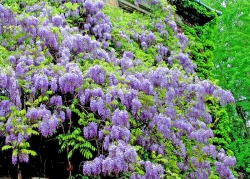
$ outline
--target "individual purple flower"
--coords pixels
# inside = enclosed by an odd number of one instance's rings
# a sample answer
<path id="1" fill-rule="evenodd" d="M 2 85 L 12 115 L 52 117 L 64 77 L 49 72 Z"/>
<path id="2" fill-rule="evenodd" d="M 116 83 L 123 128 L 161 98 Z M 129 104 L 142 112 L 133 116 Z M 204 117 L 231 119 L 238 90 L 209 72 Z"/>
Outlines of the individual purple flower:
<path id="1" fill-rule="evenodd" d="M 0 75 L 0 88 L 6 88 L 7 86 L 8 79 L 7 75 L 3 72 L 1 72 Z"/>
<path id="2" fill-rule="evenodd" d="M 51 91 L 56 92 L 58 87 L 57 83 L 57 79 L 55 78 L 51 78 L 50 85 Z"/>
<path id="3" fill-rule="evenodd" d="M 142 48 L 143 46 L 143 49 L 147 48 L 147 43 L 146 42 L 142 42 L 141 45 Z"/>
<path id="4" fill-rule="evenodd" d="M 110 137 L 109 136 L 105 136 L 104 139 L 103 146 L 104 150 L 108 150 L 110 143 Z"/>
<path id="5" fill-rule="evenodd" d="M 140 103 L 139 99 L 133 99 L 132 102 L 131 106 L 132 104 L 132 114 L 135 115 L 139 110 L 142 106 L 141 101 Z"/>
<path id="6" fill-rule="evenodd" d="M 12 163 L 14 166 L 17 162 L 17 155 L 13 155 L 12 153 Z"/>
<path id="7" fill-rule="evenodd" d="M 116 46 L 117 48 L 121 48 L 121 42 L 116 42 Z"/>
<path id="8" fill-rule="evenodd" d="M 62 121 L 63 123 L 65 120 L 65 112 L 64 111 L 60 111 L 59 116 L 59 117 Z"/>
<path id="9" fill-rule="evenodd" d="M 8 60 L 13 64 L 17 63 L 16 62 L 16 60 L 15 56 L 9 56 Z"/>
<path id="10" fill-rule="evenodd" d="M 167 88 L 166 97 L 166 101 L 167 103 L 171 102 L 174 98 L 176 94 L 175 95 L 175 91 L 171 86 L 168 90 Z"/>
<path id="11" fill-rule="evenodd" d="M 72 116 L 71 111 L 68 106 L 66 109 L 66 117 L 69 119 L 71 119 L 71 114 Z"/>
<path id="12" fill-rule="evenodd" d="M 171 28 L 175 34 L 176 32 L 177 34 L 177 29 L 178 31 L 176 23 L 173 21 L 169 21 L 168 23 Z"/>

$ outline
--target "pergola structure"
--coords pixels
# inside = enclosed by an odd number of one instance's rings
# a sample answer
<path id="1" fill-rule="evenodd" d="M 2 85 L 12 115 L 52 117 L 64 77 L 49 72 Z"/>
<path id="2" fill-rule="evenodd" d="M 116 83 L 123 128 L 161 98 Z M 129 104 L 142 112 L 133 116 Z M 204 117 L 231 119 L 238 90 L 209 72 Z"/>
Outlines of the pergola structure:
<path id="1" fill-rule="evenodd" d="M 194 8 L 185 6 L 185 4 L 183 0 L 167 0 L 169 3 L 176 6 L 176 14 L 182 19 L 190 24 L 196 24 L 203 25 L 207 22 L 213 19 L 215 17 L 209 17 L 200 12 L 199 12 Z M 135 11 L 139 13 L 146 14 L 150 15 L 152 10 L 148 2 L 148 0 L 142 0 L 136 5 L 130 1 L 126 0 L 104 0 L 106 4 L 107 4 L 114 7 L 118 7 L 122 9 L 126 12 L 131 13 Z M 203 7 L 209 11 L 213 11 L 218 14 L 216 15 L 220 15 L 223 13 L 219 11 L 214 9 L 213 9 L 202 2 L 203 1 L 197 0 L 188 0 L 198 4 L 202 7 Z"/>

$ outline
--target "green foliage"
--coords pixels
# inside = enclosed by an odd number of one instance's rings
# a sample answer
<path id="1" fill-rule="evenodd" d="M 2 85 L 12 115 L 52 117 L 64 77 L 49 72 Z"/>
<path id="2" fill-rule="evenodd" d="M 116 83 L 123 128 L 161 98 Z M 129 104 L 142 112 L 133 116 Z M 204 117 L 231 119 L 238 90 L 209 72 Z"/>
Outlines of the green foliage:
<path id="1" fill-rule="evenodd" d="M 246 123 L 250 116 L 250 107 L 249 103 L 250 99 L 250 66 L 248 56 L 250 50 L 249 37 L 250 30 L 249 25 L 249 15 L 250 11 L 249 8 L 250 2 L 246 0 L 238 0 L 234 1 L 230 0 L 224 1 L 220 0 L 216 1 L 206 0 L 204 2 L 217 9 L 223 11 L 223 14 L 220 18 L 219 27 L 214 38 L 216 47 L 214 63 L 216 67 L 214 71 L 216 78 L 219 79 L 219 84 L 225 89 L 230 90 L 233 94 L 236 102 L 236 106 L 232 106 L 228 108 L 231 121 L 231 141 L 229 148 L 233 151 L 237 161 L 236 169 L 240 172 L 246 173 L 245 174 L 248 179 L 250 175 L 249 152 L 249 134 L 246 128 Z"/>
<path id="2" fill-rule="evenodd" d="M 72 131 L 74 132 L 69 132 L 66 134 L 60 134 L 56 137 L 59 141 L 60 148 L 59 152 L 63 152 L 65 149 L 68 150 L 68 156 L 66 156 L 70 159 L 72 156 L 75 150 L 79 150 L 82 155 L 87 159 L 91 159 L 93 157 L 92 152 L 96 150 L 96 148 L 88 141 L 83 138 L 82 132 L 80 128 L 76 128 Z M 71 149 L 66 149 L 69 148 Z"/>
<path id="3" fill-rule="evenodd" d="M 89 177 L 87 176 L 85 176 L 81 174 L 76 174 L 76 176 L 72 176 L 67 179 L 89 179 Z M 95 176 L 94 178 L 96 178 Z"/>
<path id="4" fill-rule="evenodd" d="M 214 57 L 213 55 L 214 51 L 214 46 L 213 39 L 214 33 L 213 29 L 217 28 L 217 18 L 214 18 L 214 19 L 210 21 L 204 25 L 203 26 L 195 25 L 191 27 L 187 25 L 183 24 L 179 24 L 184 31 L 185 35 L 187 35 L 189 39 L 190 50 L 191 52 L 191 57 L 197 66 L 196 71 L 198 75 L 201 79 L 209 79 L 213 80 L 214 78 L 214 73 L 213 75 L 212 70 L 214 67 L 213 63 Z"/>
<path id="5" fill-rule="evenodd" d="M 218 103 L 219 102 L 212 98 L 207 98 L 207 104 L 208 110 L 212 116 L 213 118 L 212 128 L 215 135 L 215 136 L 212 141 L 215 144 L 218 146 L 228 150 L 229 149 L 229 145 L 231 141 L 230 136 L 230 124 L 231 124 L 226 108 L 223 107 L 218 104 Z"/>
<path id="6" fill-rule="evenodd" d="M 18 134 L 24 135 L 25 134 L 29 136 L 34 135 L 39 135 L 39 133 L 35 130 L 33 129 L 37 128 L 37 127 L 33 125 L 29 125 L 30 123 L 25 116 L 26 112 L 25 110 L 20 110 L 22 111 L 17 110 L 15 107 L 11 107 L 11 111 L 13 111 L 10 114 L 11 121 L 10 119 L 10 124 L 7 124 L 1 125 L 0 131 L 4 133 L 6 133 L 5 131 L 6 125 L 10 125 L 12 127 L 11 132 L 17 136 L 18 136 Z M 2 151 L 12 149 L 12 154 L 13 156 L 17 156 L 19 153 L 24 154 L 28 154 L 32 156 L 36 156 L 37 155 L 36 152 L 30 149 L 30 145 L 28 141 L 24 140 L 17 141 L 8 143 L 2 147 Z M 3 121 L 7 119 L 1 118 L 2 122 Z"/>
<path id="7" fill-rule="evenodd" d="M 248 131 L 246 130 L 244 122 L 241 118 L 237 118 L 234 120 L 234 124 L 233 126 L 231 136 L 232 134 L 232 141 L 229 146 L 232 151 L 233 151 L 235 156 L 236 156 L 237 160 L 236 168 L 239 170 L 244 171 L 244 170 L 248 173 L 250 173 L 250 163 L 249 165 L 250 157 L 249 149 L 250 147 L 250 143 Z"/>
<path id="8" fill-rule="evenodd" d="M 197 1 L 183 0 L 180 3 L 180 4 L 185 11 L 186 12 L 181 12 L 189 16 L 189 22 L 191 20 L 197 21 L 197 18 L 200 18 L 201 21 L 204 21 L 206 19 L 210 19 L 210 20 L 215 18 L 216 16 L 215 12 L 208 10 L 198 2 Z M 193 12 L 191 13 L 187 12 L 189 11 Z M 191 11 L 192 10 L 194 11 Z"/>

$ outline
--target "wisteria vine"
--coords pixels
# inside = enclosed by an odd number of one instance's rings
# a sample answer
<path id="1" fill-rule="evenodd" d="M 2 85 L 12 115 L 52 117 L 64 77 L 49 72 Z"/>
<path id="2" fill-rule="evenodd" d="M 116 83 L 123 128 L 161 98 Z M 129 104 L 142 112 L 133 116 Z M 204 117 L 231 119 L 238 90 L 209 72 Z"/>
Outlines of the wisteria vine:
<path id="1" fill-rule="evenodd" d="M 84 162 L 82 173 L 88 176 L 119 176 L 128 175 L 131 179 L 150 178 L 163 178 L 169 175 L 167 169 L 171 169 L 170 164 L 170 156 L 174 156 L 176 160 L 174 164 L 180 170 L 179 174 L 188 178 L 206 179 L 211 174 L 212 166 L 215 166 L 215 170 L 220 178 L 235 178 L 230 170 L 235 164 L 235 158 L 226 155 L 224 149 L 218 149 L 208 141 L 214 136 L 210 126 L 212 119 L 206 105 L 207 99 L 212 98 L 224 105 L 235 101 L 230 92 L 226 91 L 206 80 L 200 80 L 197 76 L 195 71 L 196 65 L 189 59 L 188 44 L 188 38 L 182 33 L 178 33 L 178 28 L 172 16 L 172 6 L 156 1 L 151 2 L 162 15 L 154 17 L 149 27 L 133 19 L 129 22 L 128 27 L 139 26 L 139 30 L 131 29 L 130 33 L 126 31 L 117 31 L 118 25 L 109 18 L 103 11 L 104 4 L 100 1 L 82 0 L 72 0 L 68 2 L 54 0 L 55 6 L 46 1 L 33 4 L 23 4 L 21 11 L 14 12 L 0 3 L 0 43 L 8 55 L 1 60 L 0 85 L 0 137 L 5 138 L 5 149 L 13 149 L 12 163 L 29 162 L 29 155 L 36 155 L 29 148 L 28 142 L 32 135 L 52 136 L 57 129 L 70 130 L 73 121 L 77 121 L 83 118 L 81 114 L 94 114 L 94 120 L 83 123 L 82 130 L 82 135 L 86 141 L 96 140 L 96 144 L 92 144 L 98 152 L 91 160 Z M 150 55 L 143 59 L 138 58 L 138 52 Z M 72 118 L 72 113 L 78 113 L 78 118 Z M 143 153 L 147 153 L 151 155 L 146 158 Z M 130 47 L 135 50 L 128 50 L 126 44 Z M 65 121 L 71 122 L 69 127 Z"/>

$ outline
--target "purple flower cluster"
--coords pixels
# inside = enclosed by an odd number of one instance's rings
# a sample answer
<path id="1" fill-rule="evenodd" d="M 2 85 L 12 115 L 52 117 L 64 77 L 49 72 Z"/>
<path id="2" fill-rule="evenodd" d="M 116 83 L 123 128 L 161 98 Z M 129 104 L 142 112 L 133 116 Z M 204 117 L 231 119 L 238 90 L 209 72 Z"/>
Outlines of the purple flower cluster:
<path id="1" fill-rule="evenodd" d="M 168 48 L 161 44 L 159 45 L 156 46 L 156 47 L 158 55 L 165 56 L 166 57 L 168 53 Z"/>
<path id="2" fill-rule="evenodd" d="M 0 117 L 5 116 L 10 112 L 10 108 L 13 104 L 8 100 L 2 100 L 4 101 L 0 101 Z"/>
<path id="3" fill-rule="evenodd" d="M 101 156 L 97 157 L 92 161 L 90 162 L 86 162 L 83 167 L 83 173 L 89 176 L 92 175 L 99 175 L 102 171 L 102 164 L 104 157 L 102 154 Z"/>
<path id="4" fill-rule="evenodd" d="M 0 94 L 5 96 L 8 97 L 9 97 L 9 102 L 14 103 L 12 104 L 19 108 L 20 106 L 21 108 L 21 103 L 19 87 L 17 81 L 17 79 L 15 77 L 15 72 L 11 69 L 10 68 L 8 73 L 7 73 L 3 70 L 0 74 L 0 90 L 1 90 Z M 7 101 L 5 101 L 3 105 L 5 106 L 7 103 Z"/>
<path id="5" fill-rule="evenodd" d="M 140 161 L 140 164 L 145 167 L 146 172 L 144 176 L 142 176 L 138 174 L 132 173 L 132 176 L 131 174 L 130 179 L 139 179 L 156 178 L 161 178 L 161 177 L 164 172 L 164 170 L 162 166 L 160 165 L 155 165 L 149 161 L 143 162 L 145 161 Z"/>
<path id="6" fill-rule="evenodd" d="M 99 116 L 100 116 L 104 119 L 106 118 L 106 114 L 107 110 L 104 105 L 104 102 L 102 98 L 98 98 L 96 99 L 92 98 L 90 102 L 90 107 L 91 111 L 95 112 L 97 111 Z"/>
<path id="7" fill-rule="evenodd" d="M 62 111 L 59 112 L 59 114 L 55 113 L 56 114 L 51 114 L 51 111 L 47 109 L 46 108 L 44 105 L 42 105 L 38 108 L 30 108 L 27 112 L 26 116 L 31 122 L 35 120 L 39 120 L 39 130 L 43 136 L 48 137 L 46 136 L 51 136 L 56 129 L 58 125 L 58 117 L 59 119 L 60 117 L 63 122 L 65 119 L 65 113 Z M 55 96 L 53 96 L 50 101 L 50 103 L 61 106 L 61 97 Z"/>
<path id="8" fill-rule="evenodd" d="M 217 157 L 220 161 L 214 163 L 216 170 L 216 171 L 222 179 L 223 178 L 230 178 L 234 179 L 234 177 L 231 171 L 230 172 L 230 167 L 234 167 L 236 163 L 236 158 L 234 157 L 228 156 L 227 157 L 225 152 L 224 149 L 221 149 L 217 155 Z"/>
<path id="9" fill-rule="evenodd" d="M 68 92 L 72 94 L 73 92 L 74 94 L 74 90 L 82 85 L 84 80 L 82 74 L 80 70 L 76 64 L 69 64 L 66 66 L 67 72 L 63 76 L 59 77 L 59 85 L 62 93 L 68 93 Z"/>
<path id="10" fill-rule="evenodd" d="M 162 134 L 164 138 L 170 138 L 170 129 L 172 125 L 171 124 L 171 119 L 166 117 L 166 116 L 162 114 L 159 114 L 154 116 L 150 125 L 150 126 L 152 125 L 156 125 L 158 131 L 162 133 L 160 134 Z"/>
<path id="11" fill-rule="evenodd" d="M 78 93 L 78 96 L 81 104 L 83 105 L 88 102 L 90 102 L 90 99 L 93 98 L 95 99 L 92 100 L 92 105 L 94 105 L 92 109 L 96 111 L 98 109 L 97 102 L 100 101 L 100 104 L 102 99 L 103 101 L 105 96 L 104 93 L 101 88 L 95 88 L 93 89 L 86 89 L 83 91 L 80 90 Z M 100 100 L 96 100 L 95 98 L 97 98 Z"/>
<path id="12" fill-rule="evenodd" d="M 88 124 L 89 125 L 83 128 L 84 138 L 89 139 L 97 136 L 98 126 L 95 122 L 91 122 Z"/>
<path id="13" fill-rule="evenodd" d="M 11 145 L 14 147 L 12 148 L 17 148 L 22 142 L 27 140 L 30 138 L 31 134 L 28 134 L 26 129 L 30 127 L 27 125 L 25 120 L 23 120 L 23 118 L 15 116 L 15 114 L 11 114 L 7 121 L 5 125 L 5 135 L 4 133 L 5 139 L 5 144 L 7 145 Z M 20 162 L 28 162 L 29 157 L 27 153 L 25 153 L 25 154 L 20 151 L 18 154 L 18 158 L 17 159 L 17 155 L 13 155 L 12 158 L 12 164 L 16 164 L 17 160 L 19 159 Z M 4 126 L 2 122 L 0 124 L 0 135 L 2 138 L 2 134 L 1 132 Z M 21 133 L 20 131 L 21 129 Z"/>
<path id="14" fill-rule="evenodd" d="M 63 20 L 61 16 L 60 15 L 56 15 L 52 17 L 52 22 L 54 26 L 58 27 L 62 26 L 63 22 Z"/>
<path id="15" fill-rule="evenodd" d="M 0 88 L 6 88 L 7 86 L 8 78 L 6 74 L 2 72 L 0 74 Z"/>
<path id="16" fill-rule="evenodd" d="M 176 36 L 179 40 L 180 46 L 182 50 L 184 50 L 188 43 L 188 40 L 186 36 L 182 33 L 178 33 Z"/>
<path id="17" fill-rule="evenodd" d="M 121 139 L 119 140 L 124 140 L 125 142 L 129 142 L 130 138 L 130 133 L 129 129 L 125 127 L 117 126 L 113 125 L 115 126 L 112 126 L 110 134 L 111 139 L 117 140 Z"/>
<path id="18" fill-rule="evenodd" d="M 128 126 L 128 121 L 129 123 L 128 118 L 128 112 L 125 110 L 121 111 L 118 109 L 117 108 L 114 112 L 112 117 L 111 120 L 113 124 L 113 125 L 120 126 Z"/>
<path id="19" fill-rule="evenodd" d="M 35 80 L 34 86 L 36 90 L 41 90 L 42 93 L 46 92 L 48 88 L 49 82 L 48 84 L 48 79 L 47 75 L 43 74 L 38 75 L 34 76 L 34 82 Z"/>
<path id="20" fill-rule="evenodd" d="M 87 71 L 86 77 L 89 78 L 93 79 L 96 84 L 100 84 L 104 83 L 105 77 L 105 72 L 99 65 L 95 65 L 95 66 L 89 68 Z"/>
<path id="21" fill-rule="evenodd" d="M 42 135 L 46 137 L 48 136 L 52 136 L 53 133 L 56 129 L 58 125 L 58 117 L 57 119 L 56 115 L 52 115 L 52 116 L 47 115 L 43 117 L 43 121 L 39 122 L 39 130 Z"/>
<path id="22" fill-rule="evenodd" d="M 128 69 L 133 67 L 133 59 L 134 55 L 130 52 L 124 52 L 123 57 L 119 62 L 120 62 L 121 68 L 123 72 L 127 70 Z"/>
<path id="23" fill-rule="evenodd" d="M 194 131 L 191 132 L 190 137 L 196 140 L 201 143 L 202 142 L 206 143 L 208 142 L 208 138 L 210 138 L 214 137 L 214 135 L 211 129 L 205 129 L 207 130 L 201 129 Z"/>
<path id="24" fill-rule="evenodd" d="M 1 30 L 4 28 L 1 28 L 5 25 L 15 25 L 17 20 L 16 19 L 14 16 L 14 13 L 8 9 L 6 9 L 1 3 L 0 6 L 0 16 L 1 20 L 0 31 L 0 35 L 2 32 Z"/>
<path id="25" fill-rule="evenodd" d="M 29 160 L 29 155 L 26 153 L 19 152 L 17 155 L 12 155 L 12 164 L 14 164 L 14 166 L 17 162 L 18 159 L 20 162 L 26 162 L 26 164 Z"/>
<path id="26" fill-rule="evenodd" d="M 203 161 L 205 162 L 197 161 L 198 160 L 194 157 L 191 157 L 191 163 L 196 167 L 196 171 L 195 172 L 191 172 L 189 175 L 189 177 L 193 179 L 198 178 L 196 179 L 208 178 L 208 176 L 209 176 L 211 172 L 211 168 L 210 163 L 209 161 Z"/>
<path id="27" fill-rule="evenodd" d="M 162 155 L 163 157 L 164 155 L 164 146 L 161 144 L 162 145 L 154 144 L 150 147 L 151 152 L 152 151 L 158 152 L 157 153 Z"/>
<path id="28" fill-rule="evenodd" d="M 177 59 L 178 59 L 180 64 L 183 66 L 184 70 L 188 73 L 194 73 L 194 70 L 196 66 L 192 63 L 187 54 L 182 53 L 179 53 L 178 57 L 177 55 Z"/>
<path id="29" fill-rule="evenodd" d="M 168 31 L 166 29 L 166 23 L 160 19 L 157 19 L 157 21 L 153 21 L 152 25 L 153 25 L 154 28 L 159 32 L 162 37 L 164 37 L 164 36 L 168 37 Z"/>
<path id="30" fill-rule="evenodd" d="M 95 2 L 88 0 L 83 3 L 83 8 L 87 10 L 86 11 L 83 15 L 87 17 L 84 25 L 84 29 L 89 31 L 98 39 L 104 43 L 109 40 L 111 40 L 111 36 L 110 32 L 111 32 L 112 25 L 110 21 L 109 17 L 105 16 L 103 12 L 101 12 L 101 11 L 103 7 L 103 2 L 99 1 Z"/>
<path id="31" fill-rule="evenodd" d="M 215 146 L 213 145 L 207 145 L 209 146 L 205 146 L 202 148 L 202 152 L 206 153 L 208 155 L 212 156 L 214 160 L 215 158 L 216 160 L 217 153 L 218 153 Z"/>
<path id="32" fill-rule="evenodd" d="M 142 105 L 139 99 L 133 98 L 135 99 L 133 99 L 131 104 L 132 108 L 131 110 L 133 115 L 134 115 L 138 114 L 136 113 L 139 112 L 139 111 L 142 106 Z"/>
<path id="33" fill-rule="evenodd" d="M 149 47 L 153 44 L 156 39 L 156 38 L 153 32 L 138 34 L 136 31 L 134 34 L 134 38 L 137 43 L 141 45 L 140 46 L 143 48 L 141 49 L 145 49 Z"/>
<path id="34" fill-rule="evenodd" d="M 117 175 L 121 172 L 127 172 L 131 169 L 130 164 L 135 163 L 136 161 L 136 151 L 128 145 L 122 141 L 118 141 L 118 145 L 111 144 L 109 148 L 109 156 L 105 157 L 101 155 L 90 162 L 86 162 L 83 167 L 83 174 L 90 176 L 91 175 L 99 175 L 102 171 L 104 175 L 109 175 L 110 173 L 114 173 Z"/>
<path id="35" fill-rule="evenodd" d="M 62 105 L 62 97 L 60 96 L 52 96 L 50 99 L 50 104 L 57 106 L 59 109 Z"/>

